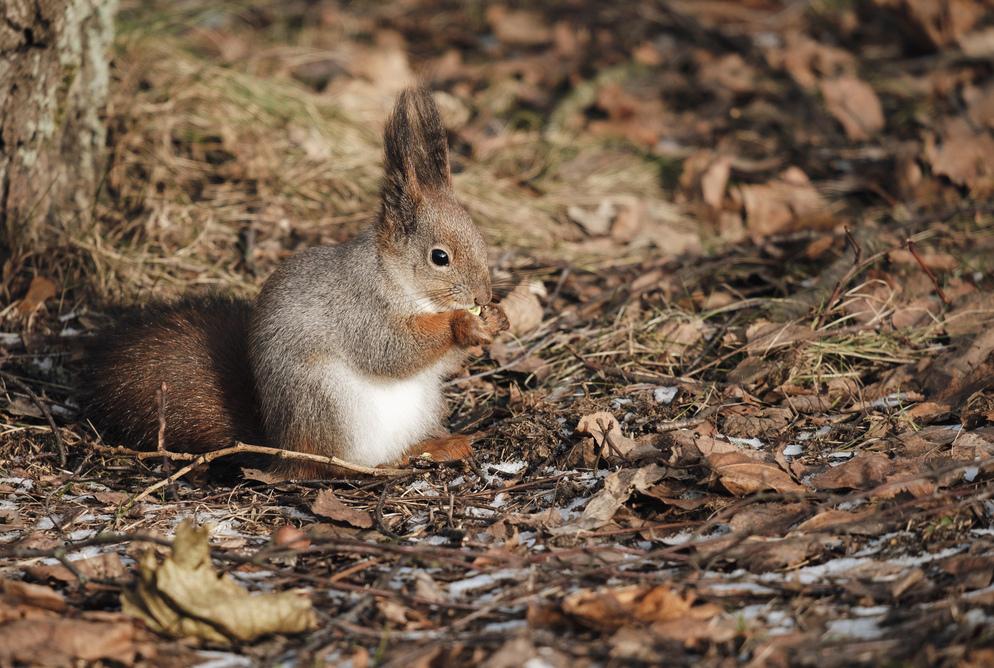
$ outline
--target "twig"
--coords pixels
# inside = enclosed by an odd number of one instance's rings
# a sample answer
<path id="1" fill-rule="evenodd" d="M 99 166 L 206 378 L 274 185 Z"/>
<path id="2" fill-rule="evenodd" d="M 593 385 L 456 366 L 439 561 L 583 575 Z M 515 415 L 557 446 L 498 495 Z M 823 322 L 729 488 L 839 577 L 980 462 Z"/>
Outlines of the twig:
<path id="1" fill-rule="evenodd" d="M 165 412 L 165 408 L 167 384 L 162 382 L 160 388 L 156 390 L 156 400 L 158 411 L 157 453 L 166 453 L 165 442 L 166 419 Z"/>
<path id="2" fill-rule="evenodd" d="M 238 442 L 233 446 L 202 454 L 179 453 L 167 451 L 141 452 L 118 446 L 117 447 L 94 445 L 98 451 L 135 457 L 140 460 L 156 457 L 166 457 L 173 460 L 191 462 L 169 476 L 148 487 L 132 499 L 129 503 L 134 503 L 161 488 L 181 478 L 197 467 L 223 457 L 244 453 L 269 455 L 284 460 L 315 462 L 366 475 L 386 477 L 394 477 L 413 473 L 410 469 L 382 467 L 369 467 L 351 463 L 335 457 L 286 450 Z"/>
<path id="3" fill-rule="evenodd" d="M 27 394 L 32 401 L 41 411 L 47 422 L 55 439 L 58 451 L 60 467 L 62 468 L 66 467 L 67 457 L 66 447 L 52 415 L 49 409 L 26 383 L 15 376 L 6 372 L 0 372 L 3 378 L 12 383 Z"/>
<path id="4" fill-rule="evenodd" d="M 909 238 L 907 241 L 907 247 L 909 251 L 918 264 L 932 282 L 937 294 L 944 305 L 948 306 L 950 303 L 933 271 L 927 266 L 919 254 L 913 241 Z"/>

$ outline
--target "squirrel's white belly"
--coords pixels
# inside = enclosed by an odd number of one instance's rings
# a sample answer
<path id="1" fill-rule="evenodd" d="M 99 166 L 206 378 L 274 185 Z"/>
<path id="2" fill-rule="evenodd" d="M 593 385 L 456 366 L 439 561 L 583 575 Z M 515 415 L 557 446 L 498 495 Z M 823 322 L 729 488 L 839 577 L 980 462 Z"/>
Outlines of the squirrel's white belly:
<path id="1" fill-rule="evenodd" d="M 342 421 L 341 428 L 348 444 L 343 458 L 353 463 L 372 466 L 394 462 L 412 445 L 433 435 L 438 428 L 443 399 L 441 386 L 442 370 L 441 365 L 436 365 L 408 378 L 398 380 L 368 377 L 340 363 L 333 363 L 325 371 L 324 386 L 335 404 L 339 407 Z"/>

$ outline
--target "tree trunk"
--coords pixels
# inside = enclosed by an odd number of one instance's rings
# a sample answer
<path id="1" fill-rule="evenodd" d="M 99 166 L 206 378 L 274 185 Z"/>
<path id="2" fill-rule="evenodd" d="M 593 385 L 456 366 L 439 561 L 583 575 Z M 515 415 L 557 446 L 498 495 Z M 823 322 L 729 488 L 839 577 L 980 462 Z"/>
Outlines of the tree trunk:
<path id="1" fill-rule="evenodd" d="M 113 18 L 117 0 L 0 0 L 0 226 L 3 232 L 0 242 L 13 252 L 44 249 L 88 222 L 101 173 L 106 133 L 101 115 L 106 99 L 109 79 L 109 51 L 113 34 Z"/>

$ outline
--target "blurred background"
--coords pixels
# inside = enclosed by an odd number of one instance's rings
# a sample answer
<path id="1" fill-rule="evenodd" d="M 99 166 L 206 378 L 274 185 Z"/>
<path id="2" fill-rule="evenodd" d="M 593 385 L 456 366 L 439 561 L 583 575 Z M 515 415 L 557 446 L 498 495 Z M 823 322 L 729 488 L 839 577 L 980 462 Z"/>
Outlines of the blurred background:
<path id="1" fill-rule="evenodd" d="M 280 261 L 304 247 L 348 239 L 375 214 L 381 170 L 381 129 L 398 90 L 417 82 L 432 88 L 449 132 L 455 191 L 484 231 L 512 330 L 450 385 L 452 430 L 480 433 L 476 470 L 437 469 L 405 488 L 344 483 L 335 492 L 365 513 L 361 524 L 324 533 L 375 527 L 362 540 L 389 542 L 400 535 L 462 550 L 433 572 L 442 582 L 477 582 L 476 567 L 504 566 L 504 549 L 534 570 L 493 580 L 493 606 L 468 587 L 441 600 L 427 584 L 414 598 L 354 601 L 364 587 L 392 583 L 402 558 L 438 565 L 417 551 L 378 551 L 322 602 L 328 620 L 347 613 L 344 635 L 316 637 L 340 660 L 356 636 L 377 653 L 379 628 L 405 633 L 387 656 L 407 666 L 397 648 L 457 638 L 436 663 L 521 665 L 537 651 L 502 643 L 527 622 L 551 666 L 618 661 L 769 665 L 879 665 L 885 657 L 915 665 L 991 665 L 991 655 L 967 651 L 989 641 L 990 614 L 954 597 L 974 588 L 988 593 L 969 601 L 989 609 L 992 563 L 989 475 L 994 457 L 994 8 L 992 0 L 698 0 L 499 2 L 401 1 L 5 0 L 0 7 L 0 210 L 2 221 L 0 466 L 21 494 L 16 507 L 0 506 L 10 536 L 52 543 L 54 510 L 89 527 L 102 500 L 62 494 L 79 478 L 111 495 L 111 509 L 164 475 L 149 464 L 94 453 L 99 436 L 78 411 L 73 388 L 76 343 L 106 323 L 108 308 L 212 290 L 251 296 Z M 178 507 L 206 508 L 223 521 L 251 507 L 229 549 L 267 543 L 273 522 L 312 523 L 310 487 L 272 487 L 256 478 L 226 496 L 197 485 L 176 487 L 168 504 L 127 516 L 128 528 L 169 531 Z M 622 587 L 616 599 L 563 597 L 578 586 L 658 581 L 682 593 L 672 619 Z M 619 491 L 602 518 L 579 514 L 612 466 Z M 255 650 L 263 660 L 318 648 L 283 645 L 278 638 Z M 309 555 L 311 567 L 352 569 L 351 556 Z M 107 602 L 77 594 L 77 609 L 106 608 Z M 522 585 L 545 577 L 557 585 L 538 594 Z M 307 569 L 279 571 L 287 587 Z M 636 558 L 640 571 L 603 566 Z"/>

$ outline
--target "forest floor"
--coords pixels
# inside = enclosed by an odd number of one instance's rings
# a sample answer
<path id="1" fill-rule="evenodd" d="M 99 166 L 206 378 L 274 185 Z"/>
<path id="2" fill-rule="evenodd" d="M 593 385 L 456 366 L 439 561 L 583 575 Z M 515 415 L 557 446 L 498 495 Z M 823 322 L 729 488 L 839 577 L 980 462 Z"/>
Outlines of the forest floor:
<path id="1" fill-rule="evenodd" d="M 559 0 L 534 8 L 459 2 L 137 2 L 122 2 L 108 114 L 110 161 L 93 228 L 44 256 L 14 258 L 4 267 L 0 375 L 0 665 L 93 662 L 109 665 L 588 666 L 603 664 L 992 666 L 994 654 L 994 4 L 980 0 L 590 2 Z M 382 122 L 398 90 L 417 78 L 435 89 L 450 133 L 455 189 L 490 240 L 494 272 L 514 328 L 449 385 L 452 430 L 480 435 L 471 462 L 420 466 L 401 476 L 286 482 L 249 469 L 232 483 L 180 472 L 185 463 L 110 451 L 74 401 L 79 342 L 107 322 L 107 307 L 211 289 L 251 295 L 279 261 L 301 248 L 351 237 L 376 209 Z M 288 605 L 304 633 L 244 631 L 273 611 Z M 210 527 L 210 559 L 189 563 L 205 546 L 187 532 L 170 560 L 170 545 L 185 519 Z M 173 614 L 175 640 L 125 613 L 157 607 Z M 220 586 L 210 567 L 231 575 Z"/>

